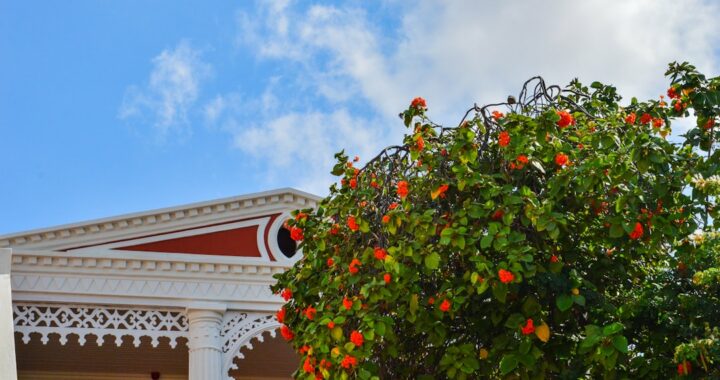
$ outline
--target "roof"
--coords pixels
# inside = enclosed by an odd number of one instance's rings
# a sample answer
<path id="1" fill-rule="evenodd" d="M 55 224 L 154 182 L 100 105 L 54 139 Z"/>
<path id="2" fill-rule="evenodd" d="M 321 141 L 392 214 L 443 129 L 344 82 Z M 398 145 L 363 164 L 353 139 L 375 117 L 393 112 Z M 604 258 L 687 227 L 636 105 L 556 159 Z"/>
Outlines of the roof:
<path id="1" fill-rule="evenodd" d="M 0 248 L 6 247 L 27 249 L 60 250 L 80 245 L 97 244 L 107 241 L 130 238 L 137 235 L 161 232 L 181 228 L 190 228 L 212 222 L 220 222 L 301 208 L 311 208 L 316 206 L 322 198 L 315 195 L 291 188 L 273 190 L 208 201 L 129 214 L 15 233 L 0 235 Z"/>

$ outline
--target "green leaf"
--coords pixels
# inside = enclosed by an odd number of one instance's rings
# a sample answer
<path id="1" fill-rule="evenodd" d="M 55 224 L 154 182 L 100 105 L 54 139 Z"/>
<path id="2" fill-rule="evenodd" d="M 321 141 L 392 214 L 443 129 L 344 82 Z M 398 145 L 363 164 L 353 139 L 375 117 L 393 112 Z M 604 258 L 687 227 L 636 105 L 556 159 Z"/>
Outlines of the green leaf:
<path id="1" fill-rule="evenodd" d="M 628 343 L 627 338 L 621 335 L 618 335 L 613 338 L 612 342 L 614 347 L 620 352 L 627 354 L 628 352 Z"/>
<path id="2" fill-rule="evenodd" d="M 556 298 L 556 304 L 559 310 L 564 311 L 570 309 L 573 303 L 573 298 L 569 295 L 561 295 Z"/>
<path id="3" fill-rule="evenodd" d="M 612 224 L 610 228 L 610 237 L 614 238 L 618 238 L 624 236 L 625 232 L 622 225 L 620 224 Z"/>
<path id="4" fill-rule="evenodd" d="M 603 335 L 606 336 L 612 335 L 619 332 L 623 330 L 624 326 L 623 324 L 616 322 L 609 325 L 608 325 L 603 328 Z"/>
<path id="5" fill-rule="evenodd" d="M 492 235 L 485 235 L 481 240 L 481 245 L 480 243 L 481 249 L 486 249 L 492 245 L 493 237 Z"/>
<path id="6" fill-rule="evenodd" d="M 433 252 L 425 256 L 424 261 L 426 268 L 433 270 L 438 269 L 441 258 L 439 254 L 435 252 Z"/>
<path id="7" fill-rule="evenodd" d="M 503 284 L 498 284 L 492 287 L 492 291 L 494 296 L 499 302 L 504 303 L 505 303 L 506 298 L 508 290 L 507 285 Z"/>
<path id="8" fill-rule="evenodd" d="M 515 354 L 504 355 L 500 362 L 500 369 L 502 375 L 506 375 L 516 369 L 518 364 L 518 359 Z"/>

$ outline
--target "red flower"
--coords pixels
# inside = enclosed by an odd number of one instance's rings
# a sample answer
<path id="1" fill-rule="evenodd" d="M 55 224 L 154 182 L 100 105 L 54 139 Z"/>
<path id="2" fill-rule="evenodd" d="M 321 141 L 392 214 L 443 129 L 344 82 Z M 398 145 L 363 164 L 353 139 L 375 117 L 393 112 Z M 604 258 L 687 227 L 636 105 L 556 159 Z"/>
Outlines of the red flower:
<path id="1" fill-rule="evenodd" d="M 692 370 L 691 362 L 687 361 L 683 361 L 682 363 L 678 364 L 677 371 L 679 376 L 686 376 L 690 374 Z"/>
<path id="2" fill-rule="evenodd" d="M 399 181 L 397 185 L 397 193 L 401 198 L 405 198 L 408 194 L 409 193 L 408 186 L 408 182 L 406 181 Z"/>
<path id="3" fill-rule="evenodd" d="M 298 221 L 303 219 L 307 219 L 307 214 L 302 212 L 298 212 L 296 216 L 295 215 L 295 220 Z"/>
<path id="4" fill-rule="evenodd" d="M 410 108 L 425 109 L 427 108 L 425 99 L 424 99 L 421 97 L 417 97 L 413 99 L 410 106 L 412 107 Z"/>
<path id="5" fill-rule="evenodd" d="M 379 260 L 383 260 L 385 259 L 387 255 L 387 251 L 385 249 L 378 247 L 377 246 L 374 250 L 374 254 L 375 258 Z"/>
<path id="6" fill-rule="evenodd" d="M 298 352 L 302 355 L 303 355 L 309 351 L 310 351 L 311 347 L 307 345 L 303 345 L 299 350 Z"/>
<path id="7" fill-rule="evenodd" d="M 332 267 L 334 263 L 334 260 L 332 258 L 328 258 L 327 261 L 327 265 L 328 267 Z"/>
<path id="8" fill-rule="evenodd" d="M 442 312 L 447 312 L 449 311 L 451 307 L 451 303 L 449 300 L 445 299 L 444 299 L 439 308 Z"/>
<path id="9" fill-rule="evenodd" d="M 715 121 L 712 117 L 711 119 L 708 119 L 706 123 L 705 123 L 703 127 L 705 130 L 709 130 L 710 129 L 714 126 Z"/>
<path id="10" fill-rule="evenodd" d="M 382 218 L 382 223 L 386 224 L 390 222 L 390 216 L 388 215 L 384 215 Z"/>
<path id="11" fill-rule="evenodd" d="M 384 274 L 383 279 L 386 284 L 388 284 L 390 283 L 392 279 L 390 274 L 389 273 L 385 273 L 387 274 Z"/>
<path id="12" fill-rule="evenodd" d="M 350 340 L 354 345 L 359 347 L 360 346 L 364 343 L 364 339 L 363 335 L 356 330 L 355 330 L 351 332 L 350 336 Z"/>
<path id="13" fill-rule="evenodd" d="M 625 122 L 628 124 L 632 125 L 635 123 L 636 119 L 636 115 L 633 111 L 633 113 L 631 113 L 625 118 Z"/>
<path id="14" fill-rule="evenodd" d="M 390 204 L 388 208 L 390 209 L 388 210 L 393 210 L 397 208 L 399 204 L 396 202 L 394 202 Z"/>
<path id="15" fill-rule="evenodd" d="M 351 309 L 353 305 L 353 301 L 347 298 L 343 298 L 342 304 L 343 302 L 343 306 L 346 310 L 350 310 Z"/>
<path id="16" fill-rule="evenodd" d="M 313 320 L 315 316 L 317 311 L 316 308 L 312 307 L 313 306 L 308 306 L 304 311 L 305 316 L 310 320 Z"/>
<path id="17" fill-rule="evenodd" d="M 342 361 L 341 364 L 342 367 L 348 369 L 356 366 L 357 364 L 357 360 L 354 356 L 346 355 Z"/>
<path id="18" fill-rule="evenodd" d="M 529 161 L 526 155 L 522 155 L 522 154 L 517 157 L 517 159 L 518 163 L 524 165 L 528 163 Z"/>
<path id="19" fill-rule="evenodd" d="M 498 275 L 501 282 L 506 284 L 511 282 L 513 281 L 515 277 L 513 273 L 509 271 L 504 269 L 500 269 L 498 272 Z"/>
<path id="20" fill-rule="evenodd" d="M 500 147 L 506 147 L 510 142 L 510 136 L 508 132 L 506 131 L 501 131 L 498 137 L 498 143 Z"/>
<path id="21" fill-rule="evenodd" d="M 575 120 L 571 114 L 566 111 L 556 111 L 557 115 L 560 116 L 560 120 L 557 123 L 558 127 L 562 129 L 567 127 L 570 125 L 575 125 Z"/>
<path id="22" fill-rule="evenodd" d="M 504 215 L 504 212 L 501 208 L 493 213 L 492 218 L 493 220 L 497 220 L 501 219 Z"/>
<path id="23" fill-rule="evenodd" d="M 442 157 L 443 156 L 447 156 L 447 154 L 448 154 L 446 149 L 444 148 L 443 148 L 440 153 Z"/>
<path id="24" fill-rule="evenodd" d="M 332 321 L 331 321 L 327 323 L 327 328 L 329 329 L 333 329 L 335 327 L 335 323 Z"/>
<path id="25" fill-rule="evenodd" d="M 286 288 L 281 292 L 281 296 L 286 302 L 290 300 L 291 299 L 293 294 L 292 293 L 291 289 L 287 288 Z"/>
<path id="26" fill-rule="evenodd" d="M 526 324 L 524 327 L 521 327 L 521 331 L 523 335 L 528 335 L 532 334 L 535 330 L 535 327 L 532 319 L 527 319 Z"/>
<path id="27" fill-rule="evenodd" d="M 329 231 L 331 235 L 337 235 L 339 231 L 340 226 L 337 224 L 333 224 L 333 225 Z"/>
<path id="28" fill-rule="evenodd" d="M 439 186 L 438 190 L 437 188 L 438 196 L 441 198 L 445 198 L 445 192 L 449 189 L 449 185 L 447 184 L 442 184 L 444 185 Z"/>
<path id="29" fill-rule="evenodd" d="M 379 186 L 377 182 L 378 181 L 372 180 L 370 184 L 370 186 L 374 188 L 378 188 Z"/>
<path id="30" fill-rule="evenodd" d="M 640 123 L 643 124 L 647 124 L 652 120 L 652 116 L 647 113 L 645 113 L 641 116 L 640 121 Z"/>
<path id="31" fill-rule="evenodd" d="M 653 127 L 656 128 L 660 128 L 663 124 L 663 119 L 661 118 L 653 118 L 652 123 L 653 121 Z"/>
<path id="32" fill-rule="evenodd" d="M 555 163 L 559 166 L 564 166 L 569 163 L 567 162 L 569 161 L 568 156 L 563 153 L 557 153 L 555 157 Z"/>
<path id="33" fill-rule="evenodd" d="M 276 318 L 279 323 L 284 323 L 285 315 L 286 315 L 286 311 L 284 307 L 282 307 L 276 314 Z"/>
<path id="34" fill-rule="evenodd" d="M 670 87 L 667 91 L 667 96 L 671 99 L 679 98 L 680 97 L 675 88 L 674 87 Z"/>
<path id="35" fill-rule="evenodd" d="M 352 216 L 348 216 L 347 220 L 347 224 L 349 228 L 353 231 L 357 231 L 359 229 L 359 225 L 356 222 L 356 221 L 355 217 L 351 215 Z"/>
<path id="36" fill-rule="evenodd" d="M 285 325 L 282 325 L 281 330 L 281 334 L 285 340 L 289 341 L 293 339 L 294 337 L 294 335 L 290 328 Z"/>
<path id="37" fill-rule="evenodd" d="M 492 112 L 492 116 L 496 121 L 504 117 L 504 115 L 503 113 L 496 110 Z"/>
<path id="38" fill-rule="evenodd" d="M 553 254 L 550 259 L 551 264 L 552 263 L 555 263 L 559 262 L 559 258 L 555 255 Z"/>
<path id="39" fill-rule="evenodd" d="M 353 259 L 349 265 L 349 272 L 352 274 L 356 274 L 359 270 L 360 269 L 356 267 L 362 264 L 361 263 L 358 259 Z"/>
<path id="40" fill-rule="evenodd" d="M 320 362 L 320 367 L 327 369 L 331 368 L 332 367 L 332 363 L 331 362 L 324 359 L 323 358 Z"/>
<path id="41" fill-rule="evenodd" d="M 630 238 L 634 240 L 637 239 L 641 238 L 644 234 L 643 227 L 641 223 L 637 222 L 635 225 L 634 229 L 629 235 Z"/>
<path id="42" fill-rule="evenodd" d="M 301 228 L 294 226 L 293 226 L 290 231 L 291 238 L 296 241 L 299 241 L 304 239 L 303 231 Z"/>
<path id="43" fill-rule="evenodd" d="M 315 369 L 309 357 L 307 357 L 304 362 L 303 366 L 303 370 L 307 373 L 314 373 L 315 371 Z"/>
<path id="44" fill-rule="evenodd" d="M 357 187 L 357 179 L 355 178 L 351 178 L 349 182 L 349 186 L 354 189 Z"/>

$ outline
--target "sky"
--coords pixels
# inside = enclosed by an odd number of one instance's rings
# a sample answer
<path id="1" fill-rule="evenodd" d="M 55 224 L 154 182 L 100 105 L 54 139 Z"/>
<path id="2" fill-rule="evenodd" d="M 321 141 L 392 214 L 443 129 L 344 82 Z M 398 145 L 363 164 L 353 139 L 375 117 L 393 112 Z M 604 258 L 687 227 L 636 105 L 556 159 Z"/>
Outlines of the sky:
<path id="1" fill-rule="evenodd" d="M 327 2 L 288 1 L 194 2 L 179 0 L 71 1 L 0 0 L 0 234 L 287 187 L 325 196 L 334 179 L 329 173 L 334 153 L 342 149 L 365 160 L 384 147 L 401 142 L 405 129 L 397 116 L 416 95 L 427 99 L 430 118 L 441 124 L 456 124 L 469 106 L 496 102 L 517 94 L 524 80 L 540 74 L 550 83 L 565 85 L 576 76 L 586 84 L 596 80 L 615 85 L 625 98 L 657 98 L 668 86 L 663 75 L 669 61 L 689 61 L 710 76 L 720 73 L 720 2 L 709 0 L 589 0 L 425 1 L 403 2 L 391 0 Z"/>

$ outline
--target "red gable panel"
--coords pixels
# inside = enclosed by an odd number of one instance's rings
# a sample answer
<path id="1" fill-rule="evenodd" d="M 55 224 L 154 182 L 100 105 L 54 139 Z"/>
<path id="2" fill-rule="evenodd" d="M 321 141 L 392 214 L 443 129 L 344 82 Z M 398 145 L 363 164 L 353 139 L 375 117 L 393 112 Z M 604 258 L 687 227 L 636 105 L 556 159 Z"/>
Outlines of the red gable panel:
<path id="1" fill-rule="evenodd" d="M 115 248 L 121 250 L 196 254 L 251 257 L 261 257 L 257 242 L 257 235 L 258 225 L 240 228 L 202 234 L 147 243 Z"/>

